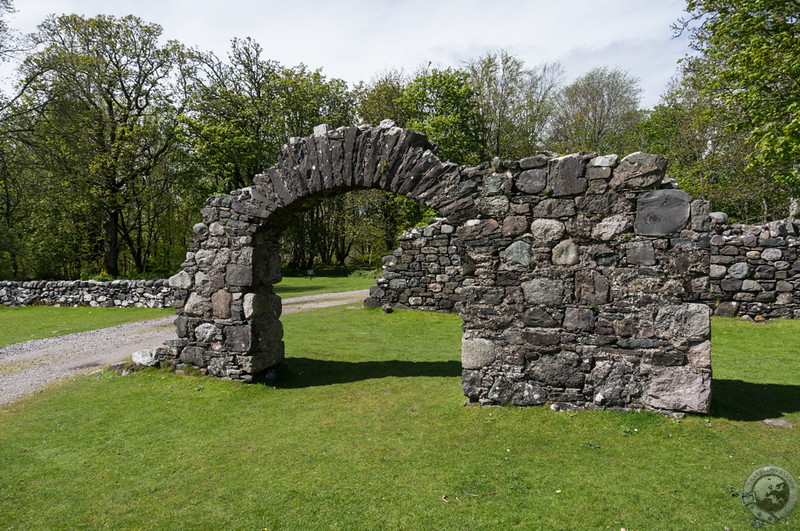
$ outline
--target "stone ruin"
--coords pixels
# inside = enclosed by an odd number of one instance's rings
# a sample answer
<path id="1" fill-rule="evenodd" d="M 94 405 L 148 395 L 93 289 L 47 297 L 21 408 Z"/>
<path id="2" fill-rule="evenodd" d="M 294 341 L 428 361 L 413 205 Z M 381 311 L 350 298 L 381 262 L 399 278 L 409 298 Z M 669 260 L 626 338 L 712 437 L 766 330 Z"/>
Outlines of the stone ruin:
<path id="1" fill-rule="evenodd" d="M 420 248 L 413 259 L 402 264 L 419 275 L 421 307 L 428 300 L 446 300 L 463 319 L 462 360 L 464 393 L 470 400 L 484 404 L 538 405 L 547 402 L 568 403 L 577 407 L 642 407 L 656 410 L 708 412 L 710 401 L 710 308 L 697 300 L 708 287 L 710 236 L 708 203 L 692 200 L 665 178 L 665 158 L 638 152 L 621 159 L 584 152 L 556 158 L 543 155 L 470 167 L 439 161 L 425 135 L 384 122 L 376 127 L 316 128 L 312 137 L 289 139 L 276 165 L 255 178 L 253 186 L 209 199 L 180 273 L 169 279 L 178 308 L 176 323 L 179 338 L 159 350 L 159 358 L 166 362 L 191 364 L 222 378 L 252 381 L 285 361 L 280 299 L 272 290 L 281 277 L 278 238 L 292 216 L 323 196 L 363 188 L 376 188 L 410 197 L 442 213 L 439 234 L 406 244 Z"/>

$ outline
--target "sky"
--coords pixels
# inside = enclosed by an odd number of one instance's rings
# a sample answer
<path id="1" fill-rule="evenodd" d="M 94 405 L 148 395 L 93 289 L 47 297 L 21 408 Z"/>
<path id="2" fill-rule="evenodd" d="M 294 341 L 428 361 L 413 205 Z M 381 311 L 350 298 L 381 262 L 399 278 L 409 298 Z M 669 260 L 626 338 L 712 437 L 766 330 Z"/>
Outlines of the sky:
<path id="1" fill-rule="evenodd" d="M 678 60 L 689 52 L 687 38 L 673 38 L 670 26 L 684 14 L 685 0 L 260 0 L 13 0 L 17 12 L 7 17 L 10 27 L 30 34 L 48 14 L 76 13 L 88 17 L 100 14 L 120 16 L 132 14 L 163 27 L 163 37 L 225 57 L 233 38 L 251 37 L 263 46 L 265 57 L 290 67 L 302 63 L 312 69 L 321 68 L 326 76 L 340 78 L 351 84 L 368 80 L 388 69 L 403 68 L 408 74 L 429 63 L 436 67 L 459 67 L 465 61 L 502 49 L 523 60 L 528 67 L 556 61 L 563 65 L 568 83 L 595 67 L 619 68 L 640 79 L 643 108 L 655 106 L 676 71 Z"/>

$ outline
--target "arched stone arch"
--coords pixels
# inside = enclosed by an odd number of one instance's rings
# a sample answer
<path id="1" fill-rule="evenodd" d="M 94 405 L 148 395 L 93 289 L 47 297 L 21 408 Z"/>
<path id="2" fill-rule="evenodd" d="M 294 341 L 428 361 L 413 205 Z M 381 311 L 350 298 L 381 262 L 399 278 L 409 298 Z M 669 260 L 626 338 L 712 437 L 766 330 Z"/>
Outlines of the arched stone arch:
<path id="1" fill-rule="evenodd" d="M 166 358 L 203 367 L 218 377 L 250 381 L 284 360 L 280 301 L 271 288 L 281 278 L 277 237 L 291 215 L 322 195 L 362 188 L 376 188 L 404 195 L 440 211 L 454 231 L 463 274 L 456 310 L 463 319 L 462 363 L 464 392 L 470 399 L 484 403 L 540 404 L 546 401 L 575 403 L 585 407 L 630 406 L 669 410 L 708 411 L 710 390 L 709 309 L 693 302 L 708 269 L 708 209 L 678 189 L 662 189 L 666 161 L 661 157 L 639 153 L 622 160 L 583 153 L 553 159 L 541 156 L 468 168 L 439 160 L 425 135 L 385 123 L 377 127 L 317 128 L 311 137 L 289 139 L 277 164 L 255 179 L 253 186 L 209 199 L 181 272 L 170 280 L 179 301 L 177 324 L 179 340 L 172 342 Z"/>

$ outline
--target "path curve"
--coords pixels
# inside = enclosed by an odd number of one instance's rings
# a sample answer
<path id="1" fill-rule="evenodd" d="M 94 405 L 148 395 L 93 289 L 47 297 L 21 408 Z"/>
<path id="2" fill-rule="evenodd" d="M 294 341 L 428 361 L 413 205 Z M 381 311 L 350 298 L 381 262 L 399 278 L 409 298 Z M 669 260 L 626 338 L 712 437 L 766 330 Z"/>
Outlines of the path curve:
<path id="1" fill-rule="evenodd" d="M 6 406 L 22 398 L 36 393 L 56 381 L 93 371 L 128 358 L 136 351 L 159 346 L 168 339 L 176 338 L 173 316 L 151 320 L 124 324 L 112 327 L 23 342 L 0 348 L 0 407 Z M 284 315 L 317 308 L 361 302 L 369 295 L 369 290 L 352 291 L 314 295 L 282 299 Z"/>

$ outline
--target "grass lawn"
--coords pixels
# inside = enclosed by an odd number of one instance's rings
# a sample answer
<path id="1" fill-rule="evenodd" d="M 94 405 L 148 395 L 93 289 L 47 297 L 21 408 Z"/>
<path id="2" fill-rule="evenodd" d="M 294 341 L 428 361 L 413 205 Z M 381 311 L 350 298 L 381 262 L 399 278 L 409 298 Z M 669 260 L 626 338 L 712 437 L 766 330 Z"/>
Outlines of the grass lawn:
<path id="1" fill-rule="evenodd" d="M 114 308 L 68 307 L 51 307 L 43 306 L 21 307 L 8 307 L 0 305 L 0 347 L 14 343 L 119 325 L 124 323 L 152 319 L 174 315 L 174 309 L 127 308 L 123 309 Z M 310 280 L 306 277 L 285 277 L 281 283 L 275 286 L 276 293 L 282 297 L 287 298 L 316 294 L 367 289 L 376 282 L 372 279 L 349 277 L 328 277 L 320 276 Z"/>
<path id="2" fill-rule="evenodd" d="M 800 350 L 796 343 L 800 322 L 777 321 L 766 325 L 714 319 L 714 414 L 673 419 L 645 412 L 554 413 L 547 408 L 465 408 L 460 386 L 460 319 L 454 315 L 337 307 L 284 316 L 289 367 L 271 385 L 249 385 L 153 370 L 122 376 L 108 373 L 84 377 L 19 403 L 0 415 L 0 528 L 7 529 L 360 529 L 702 529 L 749 529 L 752 518 L 733 494 L 755 468 L 771 463 L 800 474 Z M 774 416 L 795 422 L 795 429 L 767 426 L 760 421 Z M 776 529 L 800 529 L 799 508 L 785 522 Z"/>
<path id="3" fill-rule="evenodd" d="M 8 307 L 0 305 L 0 347 L 19 342 L 114 326 L 125 323 L 145 320 L 174 315 L 174 309 L 130 308 L 54 307 L 42 306 L 20 307 Z"/>
<path id="4" fill-rule="evenodd" d="M 328 276 L 316 276 L 311 279 L 307 277 L 283 277 L 282 281 L 274 286 L 275 293 L 284 298 L 287 298 L 318 294 L 368 289 L 376 283 L 374 279 L 343 276 L 338 277 Z"/>

